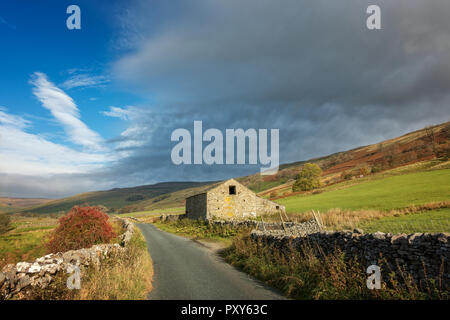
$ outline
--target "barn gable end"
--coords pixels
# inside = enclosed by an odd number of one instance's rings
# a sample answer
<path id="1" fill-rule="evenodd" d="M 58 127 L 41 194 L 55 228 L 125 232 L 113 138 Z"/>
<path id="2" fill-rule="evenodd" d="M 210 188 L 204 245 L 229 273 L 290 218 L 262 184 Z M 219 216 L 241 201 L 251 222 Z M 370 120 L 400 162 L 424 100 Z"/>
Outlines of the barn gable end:
<path id="1" fill-rule="evenodd" d="M 193 196 L 186 199 L 186 209 L 187 217 L 193 219 L 223 220 L 236 219 L 248 219 L 267 214 L 276 213 L 280 211 L 285 211 L 284 207 L 266 199 L 260 198 L 252 191 L 233 179 L 231 179 L 216 185 L 204 193 Z"/>

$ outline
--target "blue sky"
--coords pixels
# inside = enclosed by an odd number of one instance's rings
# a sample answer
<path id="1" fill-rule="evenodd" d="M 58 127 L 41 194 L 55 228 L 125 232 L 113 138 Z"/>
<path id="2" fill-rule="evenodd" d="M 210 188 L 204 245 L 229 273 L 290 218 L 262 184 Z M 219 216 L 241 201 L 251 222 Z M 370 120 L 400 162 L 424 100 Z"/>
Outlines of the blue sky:
<path id="1" fill-rule="evenodd" d="M 202 120 L 205 127 L 222 129 L 231 128 L 280 128 L 280 159 L 282 163 L 304 160 L 383 140 L 432 124 L 448 121 L 450 96 L 450 24 L 447 16 L 450 4 L 439 1 L 400 0 L 401 6 L 382 0 L 378 1 L 382 11 L 382 30 L 370 31 L 365 27 L 366 9 L 372 1 L 361 1 L 287 0 L 281 4 L 272 0 L 224 1 L 193 0 L 161 1 L 130 0 L 62 1 L 4 0 L 0 5 L 0 196 L 60 197 L 86 191 L 153 183 L 161 181 L 214 180 L 254 173 L 259 170 L 259 166 L 175 166 L 171 161 L 171 132 L 177 128 L 192 129 L 194 120 Z M 68 30 L 66 7 L 76 3 L 81 9 L 81 30 Z"/>
<path id="2" fill-rule="evenodd" d="M 101 167 L 117 158 L 107 141 L 121 134 L 128 126 L 118 118 L 110 117 L 102 113 L 114 105 L 123 106 L 141 104 L 144 98 L 122 89 L 113 80 L 110 73 L 111 64 L 117 56 L 130 49 L 121 45 L 115 37 L 122 31 L 117 23 L 117 13 L 121 11 L 124 3 L 119 1 L 80 1 L 82 28 L 78 30 L 69 30 L 66 26 L 66 8 L 73 2 L 67 1 L 2 1 L 0 5 L 0 37 L 3 48 L 0 52 L 0 114 L 3 118 L 2 125 L 7 134 L 3 134 L 1 172 L 9 175 L 3 181 L 15 175 L 34 177 L 44 174 L 50 179 L 54 174 L 67 173 L 80 173 Z M 0 193 L 8 195 L 13 188 L 10 183 L 2 186 Z M 53 92 L 62 95 L 58 101 L 45 102 Z M 52 196 L 52 191 L 43 190 L 43 196 Z M 63 194 L 73 193 L 69 186 Z M 13 196 L 21 193 L 12 191 Z M 41 191 L 37 191 L 35 196 L 39 196 Z M 76 191 L 82 190 L 75 186 Z"/>
<path id="3" fill-rule="evenodd" d="M 108 71 L 109 65 L 117 54 L 114 48 L 113 35 L 117 30 L 110 17 L 110 8 L 115 6 L 114 1 L 96 1 L 94 6 L 92 1 L 78 2 L 82 8 L 82 30 L 67 30 L 66 25 L 66 8 L 73 2 L 67 1 L 3 1 L 0 5 L 0 16 L 4 22 L 0 25 L 0 36 L 5 49 L 0 52 L 1 65 L 0 82 L 1 105 L 8 108 L 10 112 L 28 117 L 47 117 L 40 103 L 32 93 L 32 87 L 29 82 L 34 72 L 41 72 L 46 74 L 51 82 L 64 89 L 77 103 L 82 112 L 83 121 L 89 126 L 95 126 L 102 136 L 108 138 L 118 134 L 120 128 L 108 124 L 113 120 L 100 114 L 100 110 L 114 104 L 122 105 L 139 103 L 142 99 L 128 92 L 123 91 L 112 83 Z M 32 131 L 37 132 L 54 132 L 58 127 L 48 121 L 34 121 Z M 65 81 L 78 78 L 80 80 L 91 80 L 89 85 L 70 88 L 63 85 Z"/>

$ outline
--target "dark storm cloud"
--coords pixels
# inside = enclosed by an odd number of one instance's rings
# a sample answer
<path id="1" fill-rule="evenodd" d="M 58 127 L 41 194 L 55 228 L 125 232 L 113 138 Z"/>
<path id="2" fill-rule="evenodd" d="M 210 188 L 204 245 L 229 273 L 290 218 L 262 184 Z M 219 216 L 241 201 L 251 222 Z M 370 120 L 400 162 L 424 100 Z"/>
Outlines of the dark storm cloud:
<path id="1" fill-rule="evenodd" d="M 214 104 L 220 101 L 264 103 L 268 101 L 274 101 L 282 104 L 291 101 L 320 105 L 326 103 L 359 105 L 408 103 L 431 95 L 448 94 L 450 31 L 447 14 L 450 4 L 442 1 L 413 1 L 379 2 L 382 9 L 382 31 L 370 31 L 365 26 L 367 2 L 341 1 L 238 1 L 194 1 L 191 10 L 186 12 L 184 19 L 166 22 L 168 26 L 141 42 L 135 53 L 125 56 L 116 66 L 116 74 L 163 101 L 207 103 Z"/>
<path id="2" fill-rule="evenodd" d="M 148 24 L 142 22 L 147 14 L 152 14 L 152 5 L 147 2 L 134 2 L 133 21 L 141 21 L 140 29 L 134 28 L 137 42 L 132 53 L 126 55 L 116 63 L 114 70 L 117 77 L 141 93 L 156 99 L 160 103 L 152 108 L 174 114 L 151 138 L 145 148 L 138 150 L 123 162 L 128 171 L 135 166 L 142 172 L 147 170 L 160 179 L 211 179 L 217 176 L 233 174 L 236 169 L 228 166 L 191 166 L 174 169 L 170 162 L 170 132 L 179 126 L 192 130 L 193 120 L 202 120 L 205 128 L 280 128 L 280 162 L 297 161 L 379 141 L 431 124 L 448 120 L 450 96 L 450 3 L 443 1 L 402 0 L 398 1 L 274 1 L 266 0 L 236 1 L 210 1 L 196 0 L 172 17 L 163 6 L 158 9 L 164 13 L 164 21 L 159 25 L 155 23 L 156 15 Z M 371 4 L 379 4 L 382 15 L 382 30 L 372 31 L 366 28 L 366 8 Z"/>

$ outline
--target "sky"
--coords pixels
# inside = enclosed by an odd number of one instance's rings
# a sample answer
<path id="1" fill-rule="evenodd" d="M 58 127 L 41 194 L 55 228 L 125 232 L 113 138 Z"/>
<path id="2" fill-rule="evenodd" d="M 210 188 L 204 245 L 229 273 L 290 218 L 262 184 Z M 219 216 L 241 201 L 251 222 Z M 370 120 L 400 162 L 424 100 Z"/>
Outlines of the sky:
<path id="1" fill-rule="evenodd" d="M 4 0 L 0 5 L 0 196 L 57 198 L 82 192 L 140 185 L 166 181 L 210 181 L 256 173 L 260 167 L 256 165 L 174 165 L 170 157 L 172 148 L 171 133 L 179 127 L 193 131 L 194 120 L 201 120 L 204 128 L 231 129 L 279 129 L 279 154 L 281 163 L 304 160 L 377 142 L 434 124 L 450 121 L 450 2 L 443 0 L 354 1 L 290 0 L 229 0 L 225 1 L 197 0 L 149 1 L 130 0 L 64 1 Z M 381 30 L 370 30 L 366 28 L 367 6 L 377 4 L 381 10 Z M 66 25 L 68 5 L 79 5 L 81 12 L 81 30 L 69 30 Z"/>

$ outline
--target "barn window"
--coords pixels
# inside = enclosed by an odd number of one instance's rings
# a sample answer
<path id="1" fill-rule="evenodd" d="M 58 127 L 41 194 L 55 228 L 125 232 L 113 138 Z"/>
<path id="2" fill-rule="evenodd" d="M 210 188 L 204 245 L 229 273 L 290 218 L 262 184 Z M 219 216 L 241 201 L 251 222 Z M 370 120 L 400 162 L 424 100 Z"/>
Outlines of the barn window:
<path id="1" fill-rule="evenodd" d="M 236 195 L 236 186 L 229 186 L 229 194 L 232 195 Z"/>

